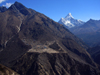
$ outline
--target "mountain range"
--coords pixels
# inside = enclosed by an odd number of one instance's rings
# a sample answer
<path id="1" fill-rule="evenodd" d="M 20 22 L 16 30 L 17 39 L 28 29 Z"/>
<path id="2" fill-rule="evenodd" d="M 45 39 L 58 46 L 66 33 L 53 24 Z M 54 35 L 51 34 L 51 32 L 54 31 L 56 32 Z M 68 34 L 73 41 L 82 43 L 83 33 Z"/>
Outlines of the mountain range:
<path id="1" fill-rule="evenodd" d="M 85 21 L 83 25 L 73 25 L 73 27 L 68 27 L 68 23 L 66 23 L 66 25 L 64 23 L 68 21 L 70 21 L 70 23 L 71 25 L 73 22 L 72 23 L 70 19 L 68 19 L 69 18 L 73 18 L 71 14 L 68 14 L 67 17 L 68 18 L 66 20 L 66 16 L 64 20 L 59 20 L 62 21 L 58 23 L 61 23 L 73 33 L 75 35 L 84 41 L 89 47 L 87 50 L 90 54 L 95 62 L 100 65 L 100 60 L 99 62 L 100 54 L 100 39 L 99 41 L 100 35 L 100 20 L 96 20 L 90 19 L 90 20 L 86 22 Z M 99 67 L 100 69 L 100 66 Z M 66 26 L 67 25 L 67 27 Z"/>
<path id="2" fill-rule="evenodd" d="M 70 31 L 75 34 L 75 35 L 83 40 L 88 46 L 92 47 L 96 46 L 100 44 L 100 39 L 99 41 L 100 35 L 100 20 L 95 20 L 91 19 L 84 24 L 84 25 L 77 27 L 71 28 Z"/>
<path id="3" fill-rule="evenodd" d="M 84 41 L 88 46 L 92 47 L 96 46 L 100 44 L 100 39 L 99 41 L 100 35 L 100 20 L 96 20 L 90 19 L 89 21 L 85 22 L 84 22 L 80 20 L 74 19 L 72 15 L 71 14 L 70 12 L 65 18 L 62 18 L 57 22 L 63 25 L 67 28 L 75 35 Z"/>
<path id="4" fill-rule="evenodd" d="M 98 64 L 94 62 L 94 61 L 90 55 L 86 50 L 88 48 L 87 45 L 84 44 L 82 40 L 78 38 L 62 25 L 54 21 L 48 17 L 32 9 L 30 9 L 26 7 L 20 3 L 18 2 L 16 2 L 12 5 L 6 10 L 2 12 L 0 12 L 0 63 L 3 65 L 7 66 L 7 69 L 1 68 L 0 69 L 0 74 L 4 73 L 7 75 L 9 75 L 9 73 L 7 74 L 4 72 L 7 71 L 10 67 L 10 70 L 13 72 L 11 73 L 22 75 L 100 75 L 100 73 Z"/>

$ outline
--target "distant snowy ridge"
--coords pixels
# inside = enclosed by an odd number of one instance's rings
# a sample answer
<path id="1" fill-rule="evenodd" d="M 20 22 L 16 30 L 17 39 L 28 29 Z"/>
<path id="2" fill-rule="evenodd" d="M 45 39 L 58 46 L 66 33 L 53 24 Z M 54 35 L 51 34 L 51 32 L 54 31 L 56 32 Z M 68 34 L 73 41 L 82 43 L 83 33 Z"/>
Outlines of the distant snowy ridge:
<path id="1" fill-rule="evenodd" d="M 58 22 L 58 23 L 62 24 L 67 28 L 71 28 L 76 26 L 80 26 L 84 24 L 86 22 L 84 22 L 80 20 L 74 19 L 74 18 L 71 14 L 70 12 L 65 18 L 61 18 Z"/>

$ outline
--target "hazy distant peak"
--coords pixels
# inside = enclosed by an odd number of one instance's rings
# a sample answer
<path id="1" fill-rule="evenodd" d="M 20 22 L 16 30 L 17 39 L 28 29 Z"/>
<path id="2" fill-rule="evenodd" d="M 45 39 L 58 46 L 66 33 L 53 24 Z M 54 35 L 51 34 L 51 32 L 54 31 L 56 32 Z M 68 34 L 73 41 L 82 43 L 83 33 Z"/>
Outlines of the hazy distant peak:
<path id="1" fill-rule="evenodd" d="M 88 21 L 93 21 L 95 19 L 91 19 Z"/>

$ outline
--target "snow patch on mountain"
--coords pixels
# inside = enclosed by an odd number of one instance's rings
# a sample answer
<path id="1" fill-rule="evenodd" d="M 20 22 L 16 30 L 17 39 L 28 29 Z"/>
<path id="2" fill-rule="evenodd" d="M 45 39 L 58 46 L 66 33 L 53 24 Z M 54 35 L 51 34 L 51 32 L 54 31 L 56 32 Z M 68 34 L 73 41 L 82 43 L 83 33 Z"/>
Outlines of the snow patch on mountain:
<path id="1" fill-rule="evenodd" d="M 70 12 L 65 18 L 61 18 L 58 23 L 62 24 L 67 28 L 71 28 L 76 26 L 80 26 L 84 24 L 86 22 L 84 22 L 80 20 L 74 19 L 74 18 L 71 14 Z"/>

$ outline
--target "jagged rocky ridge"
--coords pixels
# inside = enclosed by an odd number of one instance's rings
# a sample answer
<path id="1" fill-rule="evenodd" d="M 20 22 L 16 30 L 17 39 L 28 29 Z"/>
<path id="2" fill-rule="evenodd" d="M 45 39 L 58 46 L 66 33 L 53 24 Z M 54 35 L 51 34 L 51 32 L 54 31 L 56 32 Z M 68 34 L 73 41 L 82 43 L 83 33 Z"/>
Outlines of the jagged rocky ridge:
<path id="1" fill-rule="evenodd" d="M 64 75 L 100 75 L 98 67 L 92 59 L 88 52 L 83 48 L 87 48 L 87 46 L 79 39 L 75 36 L 68 30 L 62 25 L 55 22 L 49 18 L 42 14 L 31 9 L 29 9 L 22 5 L 21 3 L 15 2 L 13 5 L 4 12 L 2 13 L 0 13 L 0 47 L 0 63 L 5 65 L 12 69 L 21 75 Z"/>

